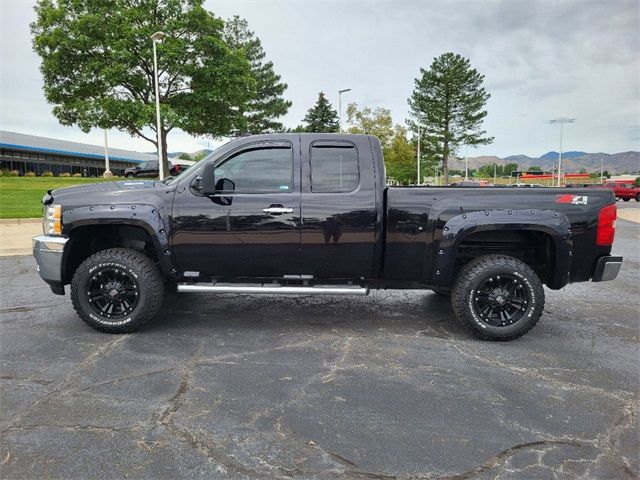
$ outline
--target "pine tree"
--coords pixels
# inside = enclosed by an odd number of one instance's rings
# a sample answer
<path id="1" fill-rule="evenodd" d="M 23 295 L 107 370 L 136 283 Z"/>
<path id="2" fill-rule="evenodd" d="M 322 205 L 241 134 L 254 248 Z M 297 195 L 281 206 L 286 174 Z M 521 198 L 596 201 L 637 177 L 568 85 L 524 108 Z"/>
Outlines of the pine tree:
<path id="1" fill-rule="evenodd" d="M 454 154 L 458 147 L 464 145 L 472 146 L 491 143 L 494 137 L 485 137 L 486 132 L 480 128 L 487 113 L 483 108 L 490 96 L 482 86 L 484 76 L 471 67 L 469 60 L 459 55 L 449 52 L 436 57 L 428 70 L 421 69 L 421 77 L 415 80 L 415 88 L 408 102 L 410 106 L 412 119 L 408 123 L 411 129 L 416 132 L 421 128 L 421 139 L 424 145 L 430 147 L 442 160 L 444 182 L 448 184 L 448 157 Z"/>
<path id="2" fill-rule="evenodd" d="M 280 81 L 282 77 L 274 72 L 273 63 L 269 61 L 265 62 L 266 55 L 264 51 L 259 38 L 249 29 L 247 21 L 235 15 L 225 23 L 224 36 L 225 41 L 230 48 L 241 51 L 250 63 L 251 73 L 256 83 L 255 97 L 249 102 L 247 109 L 241 112 L 246 121 L 243 126 L 235 131 L 237 135 L 248 133 L 252 134 L 282 131 L 285 127 L 276 119 L 285 115 L 292 104 L 281 96 L 287 88 L 287 84 Z"/>
<path id="3" fill-rule="evenodd" d="M 339 123 L 337 113 L 326 98 L 324 93 L 320 92 L 316 103 L 313 107 L 309 109 L 303 121 L 307 124 L 306 129 L 307 132 L 323 133 L 338 132 L 339 130 Z"/>

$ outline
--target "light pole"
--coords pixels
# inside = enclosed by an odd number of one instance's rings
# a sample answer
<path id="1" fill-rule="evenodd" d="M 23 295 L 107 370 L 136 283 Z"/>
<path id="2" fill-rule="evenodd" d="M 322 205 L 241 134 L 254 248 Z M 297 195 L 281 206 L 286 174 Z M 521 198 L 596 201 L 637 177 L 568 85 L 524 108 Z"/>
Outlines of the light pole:
<path id="1" fill-rule="evenodd" d="M 352 89 L 349 88 L 341 90 L 338 91 L 339 97 L 339 132 L 342 133 L 342 102 L 341 98 L 342 94 L 351 91 L 351 90 Z"/>
<path id="2" fill-rule="evenodd" d="M 159 91 L 159 84 L 157 62 L 156 44 L 162 40 L 167 35 L 163 32 L 159 31 L 154 33 L 151 37 L 153 44 L 154 76 L 155 88 L 156 117 L 157 129 L 157 145 L 159 165 L 159 176 L 160 180 L 164 180 L 165 174 L 163 155 L 161 128 L 160 104 Z"/>
<path id="3" fill-rule="evenodd" d="M 105 168 L 105 172 L 103 173 L 103 177 L 106 178 L 111 178 L 113 175 L 110 169 L 109 157 L 108 150 L 108 146 L 107 131 L 108 130 L 104 129 L 104 144 Z"/>
<path id="4" fill-rule="evenodd" d="M 601 168 L 600 183 L 602 184 L 604 183 L 603 178 L 604 169 L 603 164 L 603 157 L 601 157 Z"/>
<path id="5" fill-rule="evenodd" d="M 468 181 L 468 146 L 465 146 L 465 181 Z"/>
<path id="6" fill-rule="evenodd" d="M 576 119 L 570 118 L 561 118 L 557 119 L 553 119 L 549 122 L 552 124 L 560 123 L 560 143 L 558 159 L 558 171 L 557 186 L 559 187 L 561 186 L 562 172 L 562 152 L 563 130 L 563 125 L 566 123 L 574 123 Z"/>
<path id="7" fill-rule="evenodd" d="M 421 126 L 418 125 L 418 129 L 417 150 L 417 180 L 416 185 L 420 185 L 421 166 L 420 158 L 421 160 Z"/>
<path id="8" fill-rule="evenodd" d="M 494 162 L 494 181 L 493 179 L 494 186 L 496 183 L 497 177 L 496 172 L 497 174 L 497 166 Z"/>

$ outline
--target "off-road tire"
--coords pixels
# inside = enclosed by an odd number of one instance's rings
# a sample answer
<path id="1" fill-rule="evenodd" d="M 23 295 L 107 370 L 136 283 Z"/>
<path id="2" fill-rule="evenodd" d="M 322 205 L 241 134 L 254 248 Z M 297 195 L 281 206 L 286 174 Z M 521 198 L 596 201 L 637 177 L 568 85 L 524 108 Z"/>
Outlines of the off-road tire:
<path id="1" fill-rule="evenodd" d="M 81 319 L 94 329 L 107 333 L 126 333 L 133 332 L 156 315 L 162 304 L 164 293 L 164 281 L 158 268 L 150 258 L 139 251 L 123 248 L 114 248 L 95 253 L 84 261 L 76 270 L 71 281 L 71 297 L 74 308 Z M 99 314 L 92 307 L 89 300 L 88 289 L 94 273 L 102 268 L 114 268 L 119 269 L 132 276 L 137 284 L 137 302 L 133 310 L 122 319 L 114 320 Z"/>
<path id="2" fill-rule="evenodd" d="M 487 255 L 476 258 L 465 265 L 458 273 L 451 292 L 451 301 L 454 312 L 459 321 L 476 336 L 485 340 L 508 341 L 524 335 L 536 325 L 543 311 L 545 298 L 542 282 L 533 269 L 523 262 L 513 257 L 500 255 Z M 516 277 L 527 291 L 530 299 L 521 318 L 514 323 L 506 326 L 497 326 L 491 325 L 481 319 L 474 307 L 474 298 L 478 287 L 489 278 L 502 274 Z"/>

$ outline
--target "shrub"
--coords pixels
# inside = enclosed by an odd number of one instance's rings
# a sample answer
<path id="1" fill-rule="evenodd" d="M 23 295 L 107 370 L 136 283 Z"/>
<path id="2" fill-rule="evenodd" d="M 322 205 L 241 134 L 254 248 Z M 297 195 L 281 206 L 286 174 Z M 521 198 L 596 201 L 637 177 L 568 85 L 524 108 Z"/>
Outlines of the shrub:
<path id="1" fill-rule="evenodd" d="M 71 176 L 76 177 L 82 177 L 82 173 L 75 173 Z"/>
<path id="2" fill-rule="evenodd" d="M 27 172 L 26 172 L 24 176 L 27 177 L 35 177 L 37 173 L 29 171 Z"/>
<path id="3" fill-rule="evenodd" d="M 0 169 L 0 177 L 4 176 L 4 171 Z"/>
<path id="4" fill-rule="evenodd" d="M 61 177 L 69 177 L 72 175 L 68 172 L 64 172 L 59 175 Z"/>
<path id="5" fill-rule="evenodd" d="M 53 172 L 50 171 L 46 171 L 42 173 L 41 176 L 46 177 L 53 177 Z"/>
<path id="6" fill-rule="evenodd" d="M 634 185 L 637 187 L 640 187 L 640 177 L 637 177 L 634 181 Z"/>
<path id="7" fill-rule="evenodd" d="M 19 176 L 19 171 L 15 170 L 10 170 L 12 171 L 8 172 L 8 176 L 15 177 Z"/>

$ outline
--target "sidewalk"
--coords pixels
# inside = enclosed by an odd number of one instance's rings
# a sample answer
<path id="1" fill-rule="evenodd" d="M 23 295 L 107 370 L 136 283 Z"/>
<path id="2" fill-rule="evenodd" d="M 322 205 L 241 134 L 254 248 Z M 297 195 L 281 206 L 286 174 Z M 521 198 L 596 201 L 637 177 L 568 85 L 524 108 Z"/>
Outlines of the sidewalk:
<path id="1" fill-rule="evenodd" d="M 42 218 L 34 219 L 0 219 L 0 257 L 20 255 L 30 255 L 32 252 L 32 244 L 31 237 L 42 233 Z"/>

